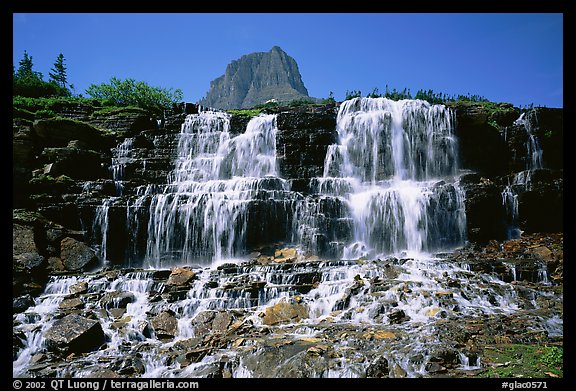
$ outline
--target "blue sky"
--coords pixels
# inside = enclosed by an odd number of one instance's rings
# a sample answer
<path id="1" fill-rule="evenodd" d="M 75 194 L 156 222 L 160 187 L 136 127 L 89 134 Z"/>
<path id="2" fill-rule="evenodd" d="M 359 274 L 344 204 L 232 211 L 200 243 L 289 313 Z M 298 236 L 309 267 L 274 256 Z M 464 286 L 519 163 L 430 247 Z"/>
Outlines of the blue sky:
<path id="1" fill-rule="evenodd" d="M 248 53 L 268 51 L 276 44 L 296 60 L 310 96 L 325 98 L 332 92 L 337 100 L 343 100 L 347 91 L 360 90 L 364 96 L 376 87 L 382 92 L 387 84 L 392 88 L 409 88 L 414 94 L 419 88 L 452 94 L 477 94 L 498 102 L 510 102 L 517 106 L 532 104 L 553 107 L 563 107 L 563 15 L 559 13 L 405 13 L 294 13 L 213 14 L 127 13 L 15 13 L 13 17 L 13 62 L 17 68 L 25 50 L 32 56 L 35 70 L 43 73 L 47 81 L 49 71 L 60 52 L 65 56 L 69 80 L 80 94 L 92 83 L 108 82 L 112 76 L 142 80 L 156 87 L 182 88 L 186 102 L 196 102 L 206 95 L 211 81 L 224 73 L 228 63 Z"/>

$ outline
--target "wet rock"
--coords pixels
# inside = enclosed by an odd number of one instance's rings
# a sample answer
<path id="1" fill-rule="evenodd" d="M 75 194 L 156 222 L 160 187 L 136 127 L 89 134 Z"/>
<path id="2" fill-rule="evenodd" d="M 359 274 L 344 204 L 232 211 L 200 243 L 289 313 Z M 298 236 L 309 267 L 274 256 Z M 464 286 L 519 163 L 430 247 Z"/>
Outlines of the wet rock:
<path id="1" fill-rule="evenodd" d="M 388 360 L 384 357 L 380 356 L 369 365 L 366 370 L 366 377 L 371 378 L 384 378 L 388 377 L 389 373 L 389 367 Z"/>
<path id="2" fill-rule="evenodd" d="M 177 268 L 172 269 L 171 273 L 168 278 L 166 285 L 180 287 L 189 285 L 196 275 L 193 271 L 185 268 L 181 268 L 177 267 Z"/>
<path id="3" fill-rule="evenodd" d="M 263 318 L 263 323 L 266 325 L 275 325 L 280 323 L 293 322 L 297 322 L 308 317 L 308 309 L 305 305 L 294 302 L 281 301 L 274 305 L 267 308 L 265 311 Z"/>
<path id="4" fill-rule="evenodd" d="M 405 378 L 407 377 L 407 373 L 402 367 L 397 364 L 395 364 L 392 368 L 391 372 L 392 376 L 390 377 L 399 378 Z"/>
<path id="5" fill-rule="evenodd" d="M 35 236 L 33 227 L 26 226 L 18 224 L 13 224 L 13 254 L 30 253 L 38 253 L 38 249 L 35 242 Z"/>
<path id="6" fill-rule="evenodd" d="M 20 270 L 33 271 L 41 269 L 45 267 L 47 263 L 45 258 L 39 254 L 35 252 L 29 253 L 23 253 L 13 256 L 13 260 L 14 266 Z"/>
<path id="7" fill-rule="evenodd" d="M 29 307 L 34 305 L 34 301 L 31 295 L 30 294 L 26 294 L 21 296 L 13 298 L 13 313 L 20 313 L 26 311 Z"/>
<path id="8" fill-rule="evenodd" d="M 126 312 L 126 308 L 112 308 L 108 309 L 109 314 L 114 318 L 119 319 L 123 317 Z"/>
<path id="9" fill-rule="evenodd" d="M 82 300 L 79 298 L 65 298 L 67 299 L 63 299 L 59 305 L 59 309 L 66 311 L 68 310 L 79 309 L 84 308 L 84 304 Z"/>
<path id="10" fill-rule="evenodd" d="M 214 311 L 203 311 L 196 316 L 192 321 L 192 324 L 195 329 L 197 335 L 203 335 L 207 333 L 211 330 L 212 324 L 212 320 L 214 319 L 216 312 Z"/>
<path id="11" fill-rule="evenodd" d="M 144 373 L 146 368 L 144 363 L 140 357 L 135 356 L 133 357 L 128 357 L 122 358 L 116 361 L 111 364 L 110 369 L 122 376 L 129 376 L 140 375 Z"/>
<path id="12" fill-rule="evenodd" d="M 233 318 L 231 314 L 227 312 L 218 312 L 215 316 L 212 322 L 212 333 L 225 333 L 232 322 Z"/>
<path id="13" fill-rule="evenodd" d="M 59 257 L 49 257 L 48 260 L 48 269 L 53 272 L 58 272 L 65 271 L 65 267 L 62 261 Z"/>
<path id="14" fill-rule="evenodd" d="M 523 250 L 523 246 L 521 240 L 519 239 L 513 239 L 507 241 L 503 243 L 503 248 L 504 252 L 510 253 L 514 253 L 519 252 Z"/>
<path id="15" fill-rule="evenodd" d="M 538 247 L 530 249 L 532 253 L 536 258 L 541 260 L 547 262 L 553 261 L 554 259 L 552 251 L 548 248 L 544 246 L 540 246 Z"/>
<path id="16" fill-rule="evenodd" d="M 20 331 L 14 331 L 13 334 L 13 360 L 15 360 L 19 351 L 24 348 L 25 344 L 26 337 L 24 333 Z"/>
<path id="17" fill-rule="evenodd" d="M 52 351 L 58 351 L 66 354 L 87 352 L 96 349 L 105 342 L 105 336 L 99 322 L 74 314 L 70 314 L 61 319 L 55 321 L 49 330 L 44 335 L 47 347 Z"/>
<path id="18" fill-rule="evenodd" d="M 400 309 L 392 309 L 387 315 L 390 323 L 392 324 L 396 324 L 404 322 L 409 320 L 411 318 L 407 315 L 406 315 L 404 311 Z"/>
<path id="19" fill-rule="evenodd" d="M 447 372 L 447 368 L 443 367 L 443 366 L 436 362 L 427 362 L 425 366 L 425 370 L 429 373 L 433 374 L 438 373 L 445 373 Z"/>
<path id="20" fill-rule="evenodd" d="M 151 319 L 151 325 L 155 333 L 157 338 L 162 340 L 169 339 L 173 339 L 177 335 L 178 331 L 178 322 L 173 311 L 163 311 L 158 315 Z"/>
<path id="21" fill-rule="evenodd" d="M 66 237 L 61 242 L 61 258 L 66 270 L 73 271 L 78 271 L 92 266 L 96 264 L 98 260 L 94 251 L 84 243 L 70 237 Z"/>
<path id="22" fill-rule="evenodd" d="M 129 292 L 124 292 L 114 291 L 105 293 L 103 297 L 100 300 L 102 307 L 107 309 L 114 308 L 126 308 L 127 305 L 134 302 L 136 299 L 133 293 Z"/>
<path id="23" fill-rule="evenodd" d="M 275 251 L 274 260 L 276 262 L 293 262 L 297 260 L 298 258 L 297 248 L 284 248 L 284 249 L 278 250 Z"/>
<path id="24" fill-rule="evenodd" d="M 72 295 L 79 294 L 83 294 L 88 292 L 88 283 L 86 282 L 80 282 L 76 284 L 71 286 L 69 289 L 69 293 Z"/>

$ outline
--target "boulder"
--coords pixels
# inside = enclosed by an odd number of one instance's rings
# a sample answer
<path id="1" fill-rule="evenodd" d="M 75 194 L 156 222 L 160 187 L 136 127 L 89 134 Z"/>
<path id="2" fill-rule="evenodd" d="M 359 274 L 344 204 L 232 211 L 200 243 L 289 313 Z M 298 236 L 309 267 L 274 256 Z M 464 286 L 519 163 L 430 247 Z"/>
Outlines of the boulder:
<path id="1" fill-rule="evenodd" d="M 15 255 L 23 253 L 37 253 L 38 249 L 35 242 L 35 236 L 33 227 L 17 224 L 13 224 L 13 254 Z"/>
<path id="2" fill-rule="evenodd" d="M 84 308 L 84 304 L 82 300 L 79 298 L 64 298 L 59 305 L 59 309 L 64 310 L 68 310 L 79 309 Z"/>
<path id="3" fill-rule="evenodd" d="M 79 315 L 74 314 L 70 314 L 61 319 L 55 321 L 48 331 L 44 335 L 46 345 L 49 350 L 64 353 L 62 354 L 88 352 L 96 349 L 105 342 L 105 335 L 99 322 L 95 320 L 88 319 Z"/>
<path id="4" fill-rule="evenodd" d="M 59 147 L 57 148 L 45 148 L 42 153 L 42 158 L 47 164 L 45 167 L 44 174 L 56 177 L 63 175 L 76 179 L 89 180 L 94 180 L 107 177 L 108 172 L 102 165 L 110 160 L 100 153 L 90 150 L 66 147 Z"/>
<path id="5" fill-rule="evenodd" d="M 267 308 L 265 311 L 263 318 L 263 323 L 266 325 L 276 325 L 282 323 L 297 322 L 308 317 L 308 309 L 306 305 L 290 301 L 291 302 L 281 301 L 274 305 Z"/>
<path id="6" fill-rule="evenodd" d="M 540 247 L 532 248 L 531 251 L 537 259 L 547 262 L 553 261 L 554 257 L 552 252 L 548 247 L 544 246 L 538 246 Z"/>
<path id="7" fill-rule="evenodd" d="M 388 377 L 389 371 L 389 365 L 388 361 L 385 357 L 379 356 L 374 362 L 370 363 L 366 370 L 366 378 L 384 378 Z"/>
<path id="8" fill-rule="evenodd" d="M 69 292 L 71 295 L 87 293 L 88 291 L 88 286 L 87 282 L 80 282 L 78 283 L 73 285 L 69 288 Z"/>
<path id="9" fill-rule="evenodd" d="M 98 259 L 94 251 L 84 243 L 70 237 L 67 237 L 61 240 L 61 259 L 67 271 L 79 271 L 95 265 L 97 263 Z"/>
<path id="10" fill-rule="evenodd" d="M 172 311 L 164 311 L 151 319 L 151 325 L 155 333 L 157 338 L 162 340 L 169 339 L 173 339 L 178 333 L 178 322 L 175 315 Z"/>
<path id="11" fill-rule="evenodd" d="M 107 309 L 116 308 L 125 308 L 130 303 L 134 302 L 136 299 L 133 293 L 129 292 L 112 291 L 105 293 L 100 302 L 102 306 Z"/>
<path id="12" fill-rule="evenodd" d="M 45 268 L 47 264 L 45 257 L 42 256 L 35 252 L 31 252 L 29 253 L 24 253 L 13 256 L 13 264 L 16 268 L 18 270 L 33 271 L 37 271 Z"/>
<path id="13" fill-rule="evenodd" d="M 13 298 L 13 313 L 20 313 L 25 311 L 30 307 L 34 305 L 34 301 L 31 295 L 27 294 L 21 296 Z"/>
<path id="14" fill-rule="evenodd" d="M 74 140 L 83 141 L 92 147 L 101 149 L 106 147 L 108 143 L 102 132 L 93 126 L 87 123 L 64 118 L 53 118 L 49 119 L 44 119 L 35 121 L 33 127 L 36 134 L 45 146 L 50 147 L 66 147 L 70 141 Z"/>
<path id="15" fill-rule="evenodd" d="M 186 268 L 176 267 L 172 271 L 168 278 L 166 285 L 171 286 L 175 286 L 180 287 L 189 285 L 196 275 L 196 273 Z"/>
<path id="16" fill-rule="evenodd" d="M 219 311 L 221 312 L 216 313 L 214 318 L 212 322 L 212 333 L 224 334 L 228 329 L 234 319 L 232 315 L 228 312 L 224 311 Z"/>

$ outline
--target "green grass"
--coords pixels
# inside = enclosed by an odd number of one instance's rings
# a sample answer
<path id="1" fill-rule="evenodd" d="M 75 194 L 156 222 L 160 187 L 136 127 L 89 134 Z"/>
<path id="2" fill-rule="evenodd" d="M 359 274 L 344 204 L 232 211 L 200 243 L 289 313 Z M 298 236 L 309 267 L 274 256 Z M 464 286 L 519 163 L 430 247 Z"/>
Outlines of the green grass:
<path id="1" fill-rule="evenodd" d="M 501 344 L 499 345 L 490 345 L 485 348 L 481 359 L 483 364 L 487 369 L 479 375 L 480 377 L 491 378 L 510 378 L 514 377 L 531 378 L 563 377 L 563 348 L 555 346 L 532 345 L 518 344 Z"/>
<path id="2" fill-rule="evenodd" d="M 229 114 L 234 115 L 243 116 L 254 117 L 259 115 L 262 111 L 263 110 L 258 108 L 254 108 L 252 109 L 232 109 L 227 111 Z"/>
<path id="3" fill-rule="evenodd" d="M 120 107 L 110 106 L 112 107 L 107 107 L 97 110 L 92 113 L 92 116 L 96 117 L 101 116 L 113 116 L 111 115 L 120 116 L 130 116 L 134 114 L 147 114 L 148 112 L 144 109 L 139 107 L 133 106 Z"/>

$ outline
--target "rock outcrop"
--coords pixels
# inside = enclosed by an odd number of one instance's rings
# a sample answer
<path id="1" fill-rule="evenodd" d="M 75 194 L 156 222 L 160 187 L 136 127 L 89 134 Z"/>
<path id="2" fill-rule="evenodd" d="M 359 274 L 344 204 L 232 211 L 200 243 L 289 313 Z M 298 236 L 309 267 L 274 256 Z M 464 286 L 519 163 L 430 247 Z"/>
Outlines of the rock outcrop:
<path id="1" fill-rule="evenodd" d="M 240 59 L 232 61 L 227 67 L 224 75 L 210 82 L 210 89 L 205 97 L 198 104 L 219 109 L 228 109 L 249 108 L 273 99 L 279 102 L 287 102 L 297 99 L 308 98 L 308 92 L 302 81 L 298 66 L 295 60 L 284 52 L 280 47 L 275 46 L 268 52 L 257 52 L 242 56 Z"/>
<path id="2" fill-rule="evenodd" d="M 145 192 L 152 194 L 161 190 L 173 168 L 181 125 L 187 113 L 197 113 L 196 106 L 188 104 L 166 113 L 159 121 L 139 110 L 95 116 L 93 107 L 63 107 L 58 115 L 68 121 L 43 119 L 33 122 L 20 118 L 14 119 L 14 193 L 14 205 L 38 212 L 47 221 L 18 224 L 15 228 L 14 270 L 17 274 L 15 290 L 18 294 L 32 293 L 41 287 L 49 271 L 81 270 L 97 264 L 88 252 L 78 265 L 66 260 L 66 251 L 62 254 L 61 240 L 71 237 L 89 246 L 96 243 L 105 223 L 109 228 L 105 255 L 96 247 L 91 248 L 98 258 L 105 256 L 113 264 L 136 264 L 146 256 L 150 197 L 143 197 L 136 206 L 134 199 Z M 491 105 L 456 103 L 452 105 L 455 115 L 461 169 L 474 172 L 461 177 L 461 185 L 465 193 L 467 240 L 486 244 L 491 239 L 502 240 L 506 238 L 510 212 L 503 199 L 503 191 L 510 185 L 517 202 L 517 229 L 527 232 L 559 232 L 563 225 L 563 186 L 562 163 L 562 109 L 533 109 L 528 116 L 532 133 L 540 140 L 544 168 L 525 174 L 528 135 L 524 125 L 518 122 L 520 110 L 507 104 Z M 248 252 L 291 240 L 296 214 L 292 203 L 316 193 L 316 178 L 322 176 L 327 148 L 337 141 L 336 122 L 337 108 L 332 105 L 306 105 L 298 107 L 278 107 L 267 112 L 277 114 L 276 150 L 279 176 L 289 182 L 292 192 L 290 200 L 251 200 L 247 209 L 245 243 Z M 337 198 L 310 196 L 305 207 L 322 212 L 317 222 L 323 229 L 315 234 L 316 249 L 326 257 L 336 256 L 339 246 L 350 240 L 353 233 L 344 203 Z M 232 135 L 243 133 L 250 118 L 246 115 L 232 114 L 230 123 Z M 177 298 L 188 284 L 170 286 L 170 294 Z M 272 178 L 265 184 L 269 189 L 281 190 Z M 517 177 L 531 175 L 530 182 L 518 182 Z"/>

